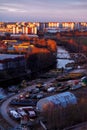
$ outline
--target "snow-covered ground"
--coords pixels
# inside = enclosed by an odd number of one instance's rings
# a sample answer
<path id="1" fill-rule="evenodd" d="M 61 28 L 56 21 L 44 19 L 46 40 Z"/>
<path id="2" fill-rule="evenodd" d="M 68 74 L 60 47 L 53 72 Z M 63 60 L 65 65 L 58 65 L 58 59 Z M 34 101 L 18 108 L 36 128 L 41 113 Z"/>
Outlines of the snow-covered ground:
<path id="1" fill-rule="evenodd" d="M 57 68 L 63 68 L 61 67 L 65 68 L 65 65 L 68 63 L 75 62 L 73 60 L 65 59 L 57 59 Z M 70 56 L 68 52 L 64 49 L 62 47 L 58 46 L 57 52 L 57 56 L 60 57 L 59 52 L 62 52 L 66 54 L 64 55 L 68 55 L 66 56 L 70 58 Z"/>

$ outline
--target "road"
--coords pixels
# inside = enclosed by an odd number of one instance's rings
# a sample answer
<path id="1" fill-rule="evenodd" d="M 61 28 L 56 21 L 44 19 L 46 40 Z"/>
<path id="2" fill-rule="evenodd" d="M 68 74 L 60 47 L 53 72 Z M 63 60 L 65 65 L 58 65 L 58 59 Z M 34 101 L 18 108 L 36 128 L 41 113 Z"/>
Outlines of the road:
<path id="1" fill-rule="evenodd" d="M 9 117 L 8 110 L 9 109 L 8 106 L 10 101 L 18 95 L 14 95 L 16 96 L 13 96 L 3 102 L 0 109 L 1 110 L 1 114 L 6 121 L 13 127 L 18 126 L 18 123 L 13 120 Z"/>

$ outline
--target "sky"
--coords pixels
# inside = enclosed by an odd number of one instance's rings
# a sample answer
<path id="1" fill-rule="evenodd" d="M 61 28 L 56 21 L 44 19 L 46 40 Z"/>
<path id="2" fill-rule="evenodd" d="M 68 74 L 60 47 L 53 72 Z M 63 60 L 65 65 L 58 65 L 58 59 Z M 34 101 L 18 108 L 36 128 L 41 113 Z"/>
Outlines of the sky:
<path id="1" fill-rule="evenodd" d="M 7 22 L 13 22 L 20 21 L 18 22 L 24 21 L 29 22 L 27 21 L 34 22 L 51 22 L 49 21 L 56 22 L 87 22 L 87 0 L 0 0 L 0 21 Z"/>

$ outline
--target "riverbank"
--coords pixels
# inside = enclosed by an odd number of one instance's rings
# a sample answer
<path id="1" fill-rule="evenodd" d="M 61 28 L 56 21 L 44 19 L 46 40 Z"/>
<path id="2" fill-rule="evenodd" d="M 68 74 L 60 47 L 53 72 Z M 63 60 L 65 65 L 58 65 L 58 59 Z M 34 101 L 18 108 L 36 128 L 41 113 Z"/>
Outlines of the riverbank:
<path id="1" fill-rule="evenodd" d="M 57 48 L 57 57 L 59 57 L 57 60 L 57 68 L 63 68 L 61 67 L 65 68 L 66 67 L 66 63 L 67 64 L 74 62 L 73 58 L 72 60 L 67 59 L 70 58 L 70 54 L 69 53 L 66 49 L 66 48 L 59 46 Z M 69 58 L 66 58 L 64 60 L 65 54 L 66 56 L 67 57 Z M 62 57 L 64 58 L 61 58 Z"/>

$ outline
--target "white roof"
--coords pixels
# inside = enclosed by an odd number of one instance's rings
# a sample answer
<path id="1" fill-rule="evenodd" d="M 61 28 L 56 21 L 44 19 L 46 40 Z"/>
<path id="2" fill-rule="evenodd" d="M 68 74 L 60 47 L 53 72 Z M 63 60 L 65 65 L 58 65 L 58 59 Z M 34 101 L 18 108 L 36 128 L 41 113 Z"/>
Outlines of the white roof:
<path id="1" fill-rule="evenodd" d="M 29 34 L 31 35 L 27 34 L 24 36 L 34 37 L 38 37 L 38 35 L 34 34 Z M 11 34 L 12 37 L 19 37 L 23 34 Z"/>
<path id="2" fill-rule="evenodd" d="M 0 54 L 0 60 L 9 59 L 9 58 L 13 59 L 17 57 L 22 57 L 23 55 L 11 54 Z"/>
<path id="3" fill-rule="evenodd" d="M 48 27 L 47 32 L 54 33 L 58 32 L 58 29 L 56 28 L 49 28 Z"/>

